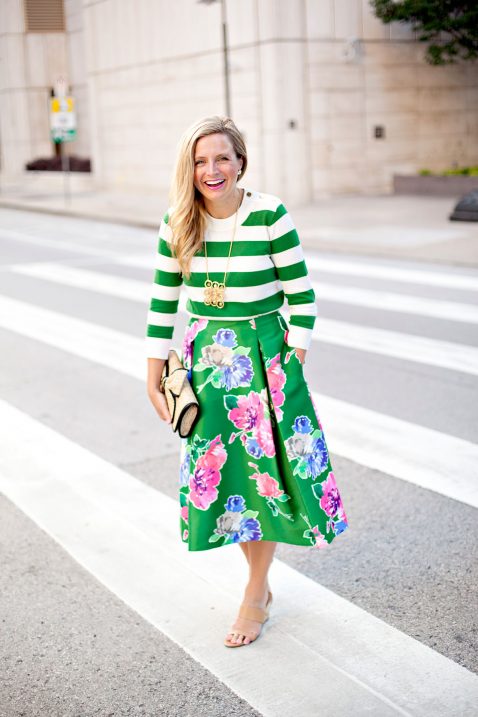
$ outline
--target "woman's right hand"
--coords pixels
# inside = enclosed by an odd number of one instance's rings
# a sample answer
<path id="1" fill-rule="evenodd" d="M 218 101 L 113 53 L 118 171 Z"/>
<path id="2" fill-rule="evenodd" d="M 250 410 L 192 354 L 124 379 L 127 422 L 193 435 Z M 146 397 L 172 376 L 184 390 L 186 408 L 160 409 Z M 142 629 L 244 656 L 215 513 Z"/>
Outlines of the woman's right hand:
<path id="1" fill-rule="evenodd" d="M 168 423 L 171 423 L 171 417 L 165 395 L 159 388 L 163 368 L 165 361 L 164 359 L 149 358 L 148 359 L 148 367 L 147 390 L 148 396 L 159 416 L 162 420 Z"/>
<path id="2" fill-rule="evenodd" d="M 168 423 L 171 423 L 171 417 L 167 403 L 167 401 L 164 393 L 163 393 L 158 389 L 153 389 L 152 391 L 148 390 L 148 394 L 151 401 L 153 405 L 161 419 Z"/>

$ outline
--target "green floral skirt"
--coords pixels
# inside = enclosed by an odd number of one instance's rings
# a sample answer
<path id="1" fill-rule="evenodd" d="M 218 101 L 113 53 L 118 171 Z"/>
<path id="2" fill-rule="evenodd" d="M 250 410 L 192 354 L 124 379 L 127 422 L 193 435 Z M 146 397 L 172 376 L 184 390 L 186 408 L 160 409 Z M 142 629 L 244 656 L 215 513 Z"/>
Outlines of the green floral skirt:
<path id="1" fill-rule="evenodd" d="M 233 543 L 263 540 L 323 548 L 349 526 L 332 468 L 322 426 L 295 349 L 286 344 L 288 325 L 279 311 L 254 318 L 229 321 L 191 317 L 186 328 L 181 353 L 191 384 L 200 404 L 199 417 L 190 436 L 181 440 L 179 491 L 180 505 L 180 533 L 189 550 L 205 550 Z"/>

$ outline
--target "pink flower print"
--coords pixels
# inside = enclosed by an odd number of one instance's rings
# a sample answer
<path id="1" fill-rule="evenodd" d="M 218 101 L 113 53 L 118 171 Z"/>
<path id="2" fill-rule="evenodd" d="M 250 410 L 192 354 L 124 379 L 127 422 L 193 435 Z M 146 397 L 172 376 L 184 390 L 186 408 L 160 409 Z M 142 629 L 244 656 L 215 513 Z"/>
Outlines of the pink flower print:
<path id="1" fill-rule="evenodd" d="M 325 548 L 328 544 L 328 543 L 325 538 L 325 537 L 320 531 L 318 527 L 319 526 L 315 526 L 311 529 L 314 534 L 315 538 L 315 547 L 320 548 L 318 549 Z"/>
<path id="2" fill-rule="evenodd" d="M 269 364 L 267 368 L 267 375 L 270 388 L 278 390 L 282 389 L 285 384 L 286 380 L 286 376 L 280 362 L 280 352 L 274 358 L 270 359 Z"/>
<path id="3" fill-rule="evenodd" d="M 188 505 L 186 505 L 182 507 L 180 511 L 181 518 L 187 523 L 188 521 Z"/>
<path id="4" fill-rule="evenodd" d="M 254 437 L 266 456 L 271 457 L 275 456 L 276 453 L 275 448 L 272 431 L 272 426 L 269 419 L 264 418 L 257 426 L 253 432 L 253 437 Z"/>
<path id="5" fill-rule="evenodd" d="M 343 506 L 342 502 L 341 502 L 337 512 L 337 518 L 341 521 L 348 524 L 348 519 Z"/>
<path id="6" fill-rule="evenodd" d="M 238 428 L 248 431 L 252 430 L 264 419 L 264 407 L 260 395 L 256 392 L 252 391 L 247 395 L 242 395 L 238 397 L 238 405 L 229 411 L 228 417 L 234 424 Z"/>
<path id="7" fill-rule="evenodd" d="M 283 404 L 285 400 L 285 395 L 281 389 L 282 389 L 286 381 L 286 375 L 280 363 L 280 352 L 275 357 L 271 359 L 266 370 L 267 378 L 276 415 L 278 422 L 283 418 L 283 413 L 280 408 Z"/>
<path id="8" fill-rule="evenodd" d="M 189 486 L 190 490 L 189 499 L 197 509 L 207 510 L 211 504 L 217 499 L 218 493 L 216 486 L 220 483 L 221 477 L 220 472 L 204 463 L 204 456 L 198 459 L 193 475 L 190 477 Z"/>
<path id="9" fill-rule="evenodd" d="M 209 467 L 218 470 L 220 470 L 228 457 L 219 433 L 214 439 L 212 439 L 205 453 L 197 462 L 201 461 Z"/>
<path id="10" fill-rule="evenodd" d="M 284 491 L 280 489 L 278 481 L 271 476 L 267 473 L 254 473 L 250 478 L 256 480 L 258 494 L 264 497 L 276 498 L 284 494 Z"/>
<path id="11" fill-rule="evenodd" d="M 183 362 L 186 368 L 191 368 L 192 352 L 192 343 L 199 331 L 205 328 L 208 322 L 208 319 L 199 319 L 188 326 L 185 332 L 182 348 Z"/>
<path id="12" fill-rule="evenodd" d="M 334 473 L 331 470 L 326 480 L 322 482 L 323 494 L 320 500 L 320 504 L 325 513 L 330 517 L 334 516 L 342 505 L 341 497 L 336 484 Z"/>
<path id="13" fill-rule="evenodd" d="M 182 538 L 185 542 L 188 538 L 188 530 L 186 529 L 184 529 Z"/>

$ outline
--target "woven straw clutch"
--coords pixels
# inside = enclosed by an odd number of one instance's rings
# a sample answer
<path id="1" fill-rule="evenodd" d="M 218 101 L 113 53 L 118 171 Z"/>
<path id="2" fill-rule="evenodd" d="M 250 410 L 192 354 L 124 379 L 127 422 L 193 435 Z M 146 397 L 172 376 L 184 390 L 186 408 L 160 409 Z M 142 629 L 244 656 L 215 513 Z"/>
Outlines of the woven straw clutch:
<path id="1" fill-rule="evenodd" d="M 177 431 L 180 437 L 184 438 L 190 435 L 199 413 L 199 405 L 195 395 L 187 377 L 188 371 L 183 365 L 175 349 L 170 349 L 168 353 L 168 358 L 165 362 L 160 383 L 160 390 L 165 394 L 171 418 L 171 423 L 173 431 Z"/>

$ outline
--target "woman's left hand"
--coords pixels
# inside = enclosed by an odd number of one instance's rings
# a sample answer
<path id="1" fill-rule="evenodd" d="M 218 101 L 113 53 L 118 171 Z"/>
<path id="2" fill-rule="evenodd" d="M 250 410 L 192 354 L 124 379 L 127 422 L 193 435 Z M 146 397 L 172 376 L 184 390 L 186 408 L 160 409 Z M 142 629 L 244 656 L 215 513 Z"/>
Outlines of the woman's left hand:
<path id="1" fill-rule="evenodd" d="M 302 365 L 304 365 L 305 361 L 305 357 L 307 352 L 307 350 L 300 348 L 295 348 L 295 351 Z"/>

